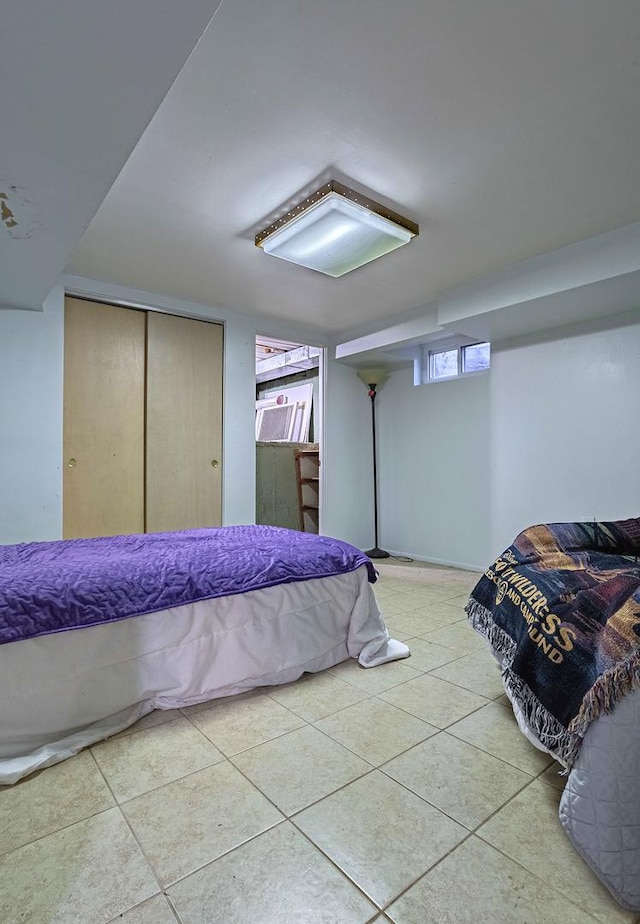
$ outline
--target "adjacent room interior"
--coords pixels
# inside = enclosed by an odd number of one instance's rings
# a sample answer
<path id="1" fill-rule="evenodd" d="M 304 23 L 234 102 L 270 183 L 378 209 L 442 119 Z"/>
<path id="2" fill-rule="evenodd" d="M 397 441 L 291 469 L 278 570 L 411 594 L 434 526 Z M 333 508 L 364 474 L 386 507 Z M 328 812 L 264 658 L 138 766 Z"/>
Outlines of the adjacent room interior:
<path id="1" fill-rule="evenodd" d="M 324 349 L 257 335 L 256 340 L 256 524 L 265 524 L 315 533 L 320 533 L 321 438 Z"/>
<path id="2" fill-rule="evenodd" d="M 640 12 L 637 0 L 460 1 L 272 0 L 139 0 L 138 4 L 35 0 L 3 11 L 0 195 L 0 574 L 8 583 L 19 567 L 30 598 L 40 569 L 61 584 L 60 540 L 87 542 L 78 587 L 106 557 L 93 540 L 131 548 L 137 535 L 150 542 L 113 603 L 102 594 L 86 622 L 67 608 L 54 628 L 39 621 L 48 606 L 38 599 L 16 629 L 0 582 L 0 766 L 27 751 L 37 757 L 0 780 L 0 919 L 7 924 L 238 924 L 304 921 L 349 924 L 640 923 L 640 753 L 634 709 L 640 683 L 638 395 L 640 388 Z M 226 561 L 244 561 L 240 536 L 259 537 L 263 555 L 246 581 L 200 591 L 217 606 L 205 614 L 181 555 L 157 537 L 231 529 Z M 597 679 L 563 726 L 523 670 L 510 631 L 532 644 L 548 683 L 560 673 L 560 712 L 582 681 L 562 670 L 578 652 Z M 332 562 L 287 572 L 302 546 Z M 150 566 L 183 582 L 168 596 Z M 267 566 L 287 574 L 276 595 Z M 498 625 L 508 604 L 521 622 Z M 287 548 L 270 542 L 280 529 L 291 538 Z M 561 608 L 576 602 L 576 624 Z"/>

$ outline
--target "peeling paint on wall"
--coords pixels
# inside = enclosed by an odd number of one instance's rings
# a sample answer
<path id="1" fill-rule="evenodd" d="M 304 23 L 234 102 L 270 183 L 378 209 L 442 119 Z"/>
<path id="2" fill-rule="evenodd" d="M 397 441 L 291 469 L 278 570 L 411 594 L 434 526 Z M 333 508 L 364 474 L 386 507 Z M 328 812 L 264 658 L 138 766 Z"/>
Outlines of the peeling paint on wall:
<path id="1" fill-rule="evenodd" d="M 40 224 L 35 217 L 33 203 L 26 197 L 22 188 L 0 180 L 0 226 L 6 230 L 10 236 L 16 239 L 29 239 Z"/>
<path id="2" fill-rule="evenodd" d="M 0 217 L 6 227 L 10 229 L 17 226 L 12 210 L 9 207 L 6 202 L 7 197 L 6 193 L 0 193 Z"/>

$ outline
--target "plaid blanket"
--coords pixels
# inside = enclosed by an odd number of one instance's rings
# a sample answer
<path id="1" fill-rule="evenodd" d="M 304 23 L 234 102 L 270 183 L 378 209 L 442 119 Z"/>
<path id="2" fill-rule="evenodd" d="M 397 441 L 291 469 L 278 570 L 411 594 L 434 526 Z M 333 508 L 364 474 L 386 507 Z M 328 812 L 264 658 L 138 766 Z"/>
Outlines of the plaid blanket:
<path id="1" fill-rule="evenodd" d="M 466 611 L 473 627 L 486 638 L 501 662 L 505 688 L 539 741 L 568 769 L 573 766 L 589 723 L 604 713 L 610 713 L 622 697 L 640 686 L 640 518 L 613 522 L 544 524 L 531 527 L 519 534 L 512 545 L 492 564 L 473 590 Z"/>

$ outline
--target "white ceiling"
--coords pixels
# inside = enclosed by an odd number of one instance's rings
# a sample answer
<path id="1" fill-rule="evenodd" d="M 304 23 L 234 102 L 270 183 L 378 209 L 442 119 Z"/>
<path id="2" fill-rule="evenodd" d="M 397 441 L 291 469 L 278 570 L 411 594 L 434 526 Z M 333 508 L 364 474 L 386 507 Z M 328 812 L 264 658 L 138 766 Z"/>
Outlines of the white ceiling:
<path id="1" fill-rule="evenodd" d="M 510 264 L 640 219 L 640 4 L 635 0 L 273 0 L 226 0 L 159 108 L 80 241 L 68 267 L 68 272 L 176 297 L 291 321 L 330 332 L 349 330 L 421 306 L 453 288 Z M 332 176 L 392 206 L 420 224 L 420 236 L 403 249 L 336 280 L 269 257 L 253 245 L 253 235 L 284 202 Z M 128 101 L 118 100 L 123 119 Z"/>
<path id="2" fill-rule="evenodd" d="M 178 5 L 172 0 L 137 0 L 134 10 L 129 0 L 32 0 L 20 3 L 3 3 L 0 21 L 0 196 L 4 205 L 0 218 L 0 306 L 39 309 L 66 264 L 74 248 L 218 6 L 221 0 L 184 0 Z"/>

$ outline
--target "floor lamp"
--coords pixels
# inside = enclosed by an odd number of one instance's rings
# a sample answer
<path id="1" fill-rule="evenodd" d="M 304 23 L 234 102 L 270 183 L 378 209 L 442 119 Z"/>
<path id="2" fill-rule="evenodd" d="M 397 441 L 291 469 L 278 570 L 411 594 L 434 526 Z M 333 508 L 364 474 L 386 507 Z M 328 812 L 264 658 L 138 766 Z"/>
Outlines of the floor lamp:
<path id="1" fill-rule="evenodd" d="M 376 559 L 389 557 L 389 553 L 378 546 L 378 500 L 377 475 L 376 428 L 376 422 L 375 401 L 378 389 L 382 387 L 389 374 L 382 367 L 357 370 L 358 376 L 367 387 L 369 396 L 371 400 L 372 428 L 373 477 L 374 499 L 374 547 L 365 553 L 369 558 Z"/>

